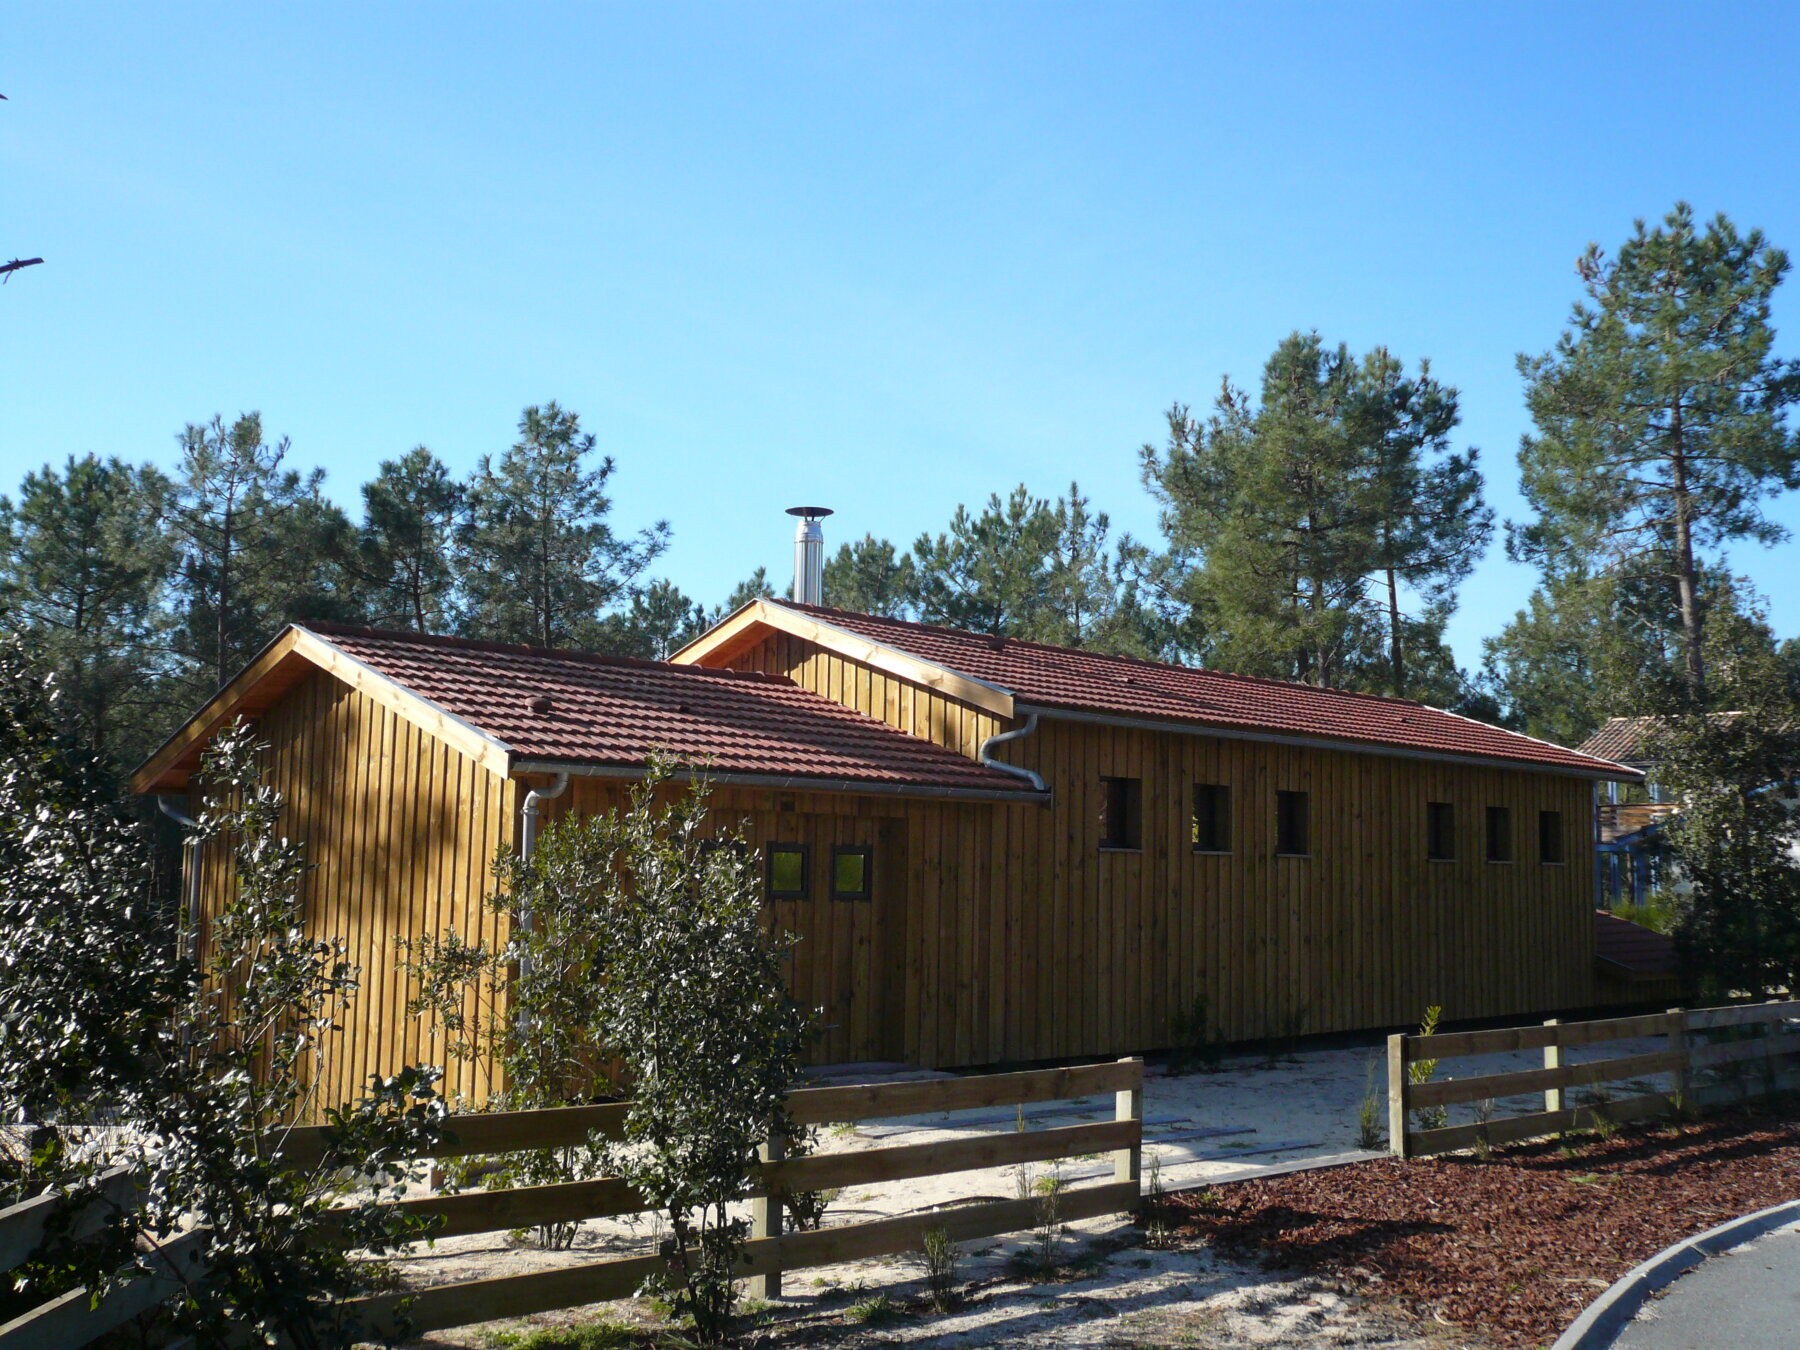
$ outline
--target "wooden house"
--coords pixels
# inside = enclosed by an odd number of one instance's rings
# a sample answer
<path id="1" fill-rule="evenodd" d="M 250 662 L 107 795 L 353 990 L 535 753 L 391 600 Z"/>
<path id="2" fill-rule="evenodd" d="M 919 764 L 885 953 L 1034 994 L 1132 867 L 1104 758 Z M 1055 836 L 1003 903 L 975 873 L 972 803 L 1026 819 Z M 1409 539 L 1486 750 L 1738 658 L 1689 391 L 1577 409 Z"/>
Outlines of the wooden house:
<path id="1" fill-rule="evenodd" d="M 939 1067 L 1112 1055 L 1167 1047 L 1178 1019 L 1203 1006 L 1207 1036 L 1227 1041 L 1404 1025 L 1435 1003 L 1452 1019 L 1552 1012 L 1662 994 L 1598 975 L 1593 881 L 1592 787 L 1634 770 L 1409 702 L 1227 675 L 768 600 L 751 603 L 665 664 L 328 626 L 288 629 L 136 773 L 137 791 L 185 794 L 207 741 L 238 716 L 256 720 L 270 780 L 289 799 L 289 830 L 309 848 L 308 911 L 318 933 L 340 937 L 363 969 L 364 993 L 340 1054 L 340 1088 L 432 1053 L 409 1018 L 393 938 L 453 928 L 500 942 L 507 917 L 481 908 L 496 847 L 519 844 L 532 819 L 614 807 L 653 749 L 705 764 L 719 817 L 742 821 L 765 860 L 770 920 L 796 933 L 793 991 L 823 1013 L 822 1061 L 898 1060 Z M 195 866 L 201 930 L 225 885 L 219 858 Z M 451 1088 L 483 1096 L 486 1072 L 455 1069 Z"/>

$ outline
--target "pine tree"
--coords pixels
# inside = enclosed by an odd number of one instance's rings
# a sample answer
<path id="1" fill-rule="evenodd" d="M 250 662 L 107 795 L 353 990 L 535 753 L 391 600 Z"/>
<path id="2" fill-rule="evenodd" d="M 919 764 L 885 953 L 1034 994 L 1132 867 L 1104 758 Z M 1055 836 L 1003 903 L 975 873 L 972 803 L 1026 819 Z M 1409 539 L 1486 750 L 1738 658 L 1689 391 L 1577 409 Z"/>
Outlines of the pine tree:
<path id="1" fill-rule="evenodd" d="M 376 478 L 363 485 L 364 518 L 356 546 L 356 568 L 366 587 L 371 621 L 380 626 L 403 628 L 422 633 L 444 633 L 452 629 L 454 611 L 452 549 L 455 528 L 463 500 L 463 490 L 440 460 L 422 444 L 400 459 L 382 462 Z"/>
<path id="2" fill-rule="evenodd" d="M 915 585 L 915 567 L 910 554 L 897 550 L 890 541 L 866 534 L 862 540 L 841 545 L 836 554 L 825 562 L 823 579 L 825 603 L 832 607 L 890 618 L 909 618 L 910 598 Z"/>
<path id="3" fill-rule="evenodd" d="M 579 416 L 552 403 L 525 408 L 519 424 L 520 439 L 496 461 L 484 455 L 468 488 L 468 509 L 458 533 L 460 585 L 467 599 L 465 626 L 473 636 L 548 646 L 592 646 L 601 640 L 602 613 L 629 598 L 634 580 L 668 546 L 669 526 L 662 520 L 627 539 L 616 535 L 607 520 L 613 504 L 605 489 L 615 467 L 610 456 L 594 461 L 596 437 L 581 430 Z"/>
<path id="4" fill-rule="evenodd" d="M 178 438 L 183 464 L 163 518 L 180 553 L 178 586 L 182 611 L 174 646 L 186 666 L 191 700 L 223 685 L 285 622 L 310 618 L 351 619 L 362 617 L 354 580 L 346 568 L 354 538 L 347 518 L 321 496 L 322 470 L 303 473 L 282 467 L 289 448 L 287 439 L 265 444 L 260 413 L 242 414 L 228 427 L 218 415 L 205 425 L 190 424 Z"/>
<path id="5" fill-rule="evenodd" d="M 1705 551 L 1738 540 L 1775 544 L 1787 533 L 1763 513 L 1762 501 L 1778 489 L 1800 487 L 1800 447 L 1784 422 L 1784 409 L 1800 396 L 1800 372 L 1772 355 L 1771 296 L 1788 268 L 1788 258 L 1755 231 L 1743 236 L 1723 214 L 1700 230 L 1687 203 L 1679 203 L 1654 230 L 1641 221 L 1613 261 L 1592 244 L 1577 265 L 1586 295 L 1551 353 L 1518 358 L 1536 433 L 1523 438 L 1519 457 L 1525 494 L 1538 513 L 1536 521 L 1511 533 L 1513 556 L 1540 564 L 1548 575 L 1574 571 L 1623 577 L 1666 577 L 1673 586 L 1683 677 L 1702 700 L 1705 684 L 1702 578 Z"/>
<path id="6" fill-rule="evenodd" d="M 705 608 L 685 595 L 670 581 L 658 578 L 633 596 L 629 610 L 607 616 L 600 626 L 597 649 L 605 653 L 655 660 L 664 660 L 706 630 L 709 625 Z"/>
<path id="7" fill-rule="evenodd" d="M 16 505 L 0 497 L 0 607 L 10 628 L 25 635 L 34 659 L 57 679 L 63 716 L 72 717 L 85 750 L 118 772 L 152 749 L 162 724 L 168 668 L 163 597 L 173 569 L 174 552 L 156 524 L 171 485 L 156 469 L 88 455 L 69 459 L 61 472 L 48 465 L 24 478 Z"/>
<path id="8" fill-rule="evenodd" d="M 1027 636 L 1042 619 L 1050 589 L 1048 560 L 1057 540 L 1057 520 L 1047 501 L 1033 497 L 1022 484 L 1004 501 L 995 493 L 978 516 L 959 505 L 946 533 L 921 535 L 911 549 L 915 570 L 912 594 L 913 607 L 924 621 L 987 634 Z"/>
<path id="9" fill-rule="evenodd" d="M 1161 505 L 1161 527 L 1171 546 L 1156 572 L 1187 650 L 1228 669 L 1325 685 L 1359 683 L 1379 647 L 1379 628 L 1367 605 L 1368 577 L 1379 567 L 1378 528 L 1385 500 L 1379 460 L 1360 431 L 1356 365 L 1345 347 L 1327 350 L 1316 334 L 1293 334 L 1281 343 L 1264 369 L 1259 405 L 1226 381 L 1206 422 L 1178 404 L 1168 413 L 1170 436 L 1165 449 L 1142 448 L 1143 480 Z"/>
<path id="10" fill-rule="evenodd" d="M 1358 437 L 1375 453 L 1378 494 L 1374 548 L 1387 648 L 1386 692 L 1403 697 L 1419 694 L 1433 701 L 1455 696 L 1462 681 L 1443 641 L 1443 630 L 1455 607 L 1456 591 L 1485 551 L 1493 533 L 1493 512 L 1485 505 L 1477 450 L 1453 451 L 1449 435 L 1459 422 L 1459 393 L 1431 377 L 1428 361 L 1421 363 L 1417 377 L 1406 377 L 1403 365 L 1382 347 L 1364 356 L 1357 378 Z M 1402 601 L 1408 595 L 1420 602 L 1417 612 L 1407 614 Z"/>

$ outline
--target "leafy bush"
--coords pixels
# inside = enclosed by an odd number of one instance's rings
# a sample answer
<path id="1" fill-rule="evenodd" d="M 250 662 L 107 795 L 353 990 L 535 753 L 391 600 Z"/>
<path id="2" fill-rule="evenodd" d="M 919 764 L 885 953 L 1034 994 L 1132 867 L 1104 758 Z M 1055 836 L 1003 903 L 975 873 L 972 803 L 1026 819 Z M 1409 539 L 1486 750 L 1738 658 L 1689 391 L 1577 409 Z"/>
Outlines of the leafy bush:
<path id="1" fill-rule="evenodd" d="M 394 1194 L 408 1174 L 404 1159 L 434 1143 L 441 1110 L 432 1069 L 408 1069 L 345 1109 L 318 1110 L 311 1085 L 326 1081 L 325 1046 L 357 983 L 339 947 L 307 938 L 299 909 L 304 860 L 279 831 L 282 798 L 257 780 L 257 745 L 241 727 L 218 738 L 203 767 L 213 796 L 196 833 L 229 859 L 234 881 L 212 923 L 203 966 L 179 954 L 153 913 L 150 852 L 143 836 L 103 793 L 98 768 L 60 740 L 54 696 L 16 645 L 0 648 L 0 965 L 0 1112 L 40 1126 L 26 1181 L 35 1192 L 52 1185 L 76 1208 L 95 1194 L 106 1169 L 124 1168 L 142 1195 L 81 1243 L 54 1236 L 15 1276 L 15 1294 L 27 1307 L 74 1285 L 96 1286 L 118 1271 L 155 1269 L 154 1237 L 194 1224 L 205 1233 L 201 1258 L 212 1271 L 170 1306 L 174 1328 L 211 1347 L 254 1337 L 306 1347 L 347 1344 L 359 1336 L 340 1301 L 367 1288 L 368 1266 L 346 1253 L 346 1243 L 377 1255 L 421 1232 L 377 1202 Z M 322 1160 L 300 1169 L 283 1154 L 284 1126 L 310 1113 L 334 1127 Z M 358 1204 L 327 1216 L 352 1187 Z"/>

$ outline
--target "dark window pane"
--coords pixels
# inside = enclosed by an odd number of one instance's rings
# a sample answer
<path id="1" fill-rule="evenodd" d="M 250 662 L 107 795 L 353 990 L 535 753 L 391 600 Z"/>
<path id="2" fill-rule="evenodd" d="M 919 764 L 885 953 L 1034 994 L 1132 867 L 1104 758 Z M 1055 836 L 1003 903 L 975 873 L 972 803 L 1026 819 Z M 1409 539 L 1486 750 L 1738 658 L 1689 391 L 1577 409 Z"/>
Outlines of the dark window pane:
<path id="1" fill-rule="evenodd" d="M 1101 847 L 1111 849 L 1136 849 L 1141 847 L 1141 779 L 1104 776 L 1101 780 L 1103 792 L 1103 813 Z"/>
<path id="2" fill-rule="evenodd" d="M 1228 786 L 1212 784 L 1195 784 L 1193 792 L 1193 807 L 1191 843 L 1194 850 L 1200 852 L 1229 852 L 1231 847 L 1230 790 Z"/>
<path id="3" fill-rule="evenodd" d="M 1564 860 L 1564 840 L 1561 811 L 1547 811 L 1539 812 L 1540 862 L 1547 864 L 1561 864 Z"/>
<path id="4" fill-rule="evenodd" d="M 771 899 L 804 899 L 808 893 L 809 851 L 805 845 L 791 844 L 772 844 L 768 850 L 768 891 Z"/>
<path id="5" fill-rule="evenodd" d="M 871 850 L 865 847 L 840 847 L 834 848 L 833 857 L 832 890 L 834 900 L 866 900 L 870 898 L 870 876 Z"/>
<path id="6" fill-rule="evenodd" d="M 1486 813 L 1487 829 L 1487 860 L 1491 862 L 1510 862 L 1513 856 L 1510 812 L 1510 808 L 1489 806 Z"/>
<path id="7" fill-rule="evenodd" d="M 1456 857 L 1455 846 L 1454 807 L 1452 803 L 1430 802 L 1427 806 L 1427 836 L 1428 858 L 1435 860 L 1452 860 Z"/>
<path id="8" fill-rule="evenodd" d="M 1276 853 L 1286 855 L 1304 855 L 1310 852 L 1309 843 L 1308 794 L 1300 791 L 1278 791 L 1276 795 L 1277 819 Z"/>

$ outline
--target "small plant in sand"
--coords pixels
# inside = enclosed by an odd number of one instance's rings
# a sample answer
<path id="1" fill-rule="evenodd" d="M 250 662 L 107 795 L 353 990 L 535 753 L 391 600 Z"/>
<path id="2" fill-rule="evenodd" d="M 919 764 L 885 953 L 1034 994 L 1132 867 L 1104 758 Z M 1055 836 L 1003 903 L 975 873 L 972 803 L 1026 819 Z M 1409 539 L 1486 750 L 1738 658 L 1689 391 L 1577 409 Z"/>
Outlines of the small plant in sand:
<path id="1" fill-rule="evenodd" d="M 960 1294 L 958 1278 L 959 1250 L 943 1227 L 930 1227 L 923 1232 L 921 1253 L 926 1273 L 927 1293 L 934 1309 L 941 1313 L 948 1312 L 956 1305 Z"/>
<path id="2" fill-rule="evenodd" d="M 1442 1128 L 1448 1124 L 1448 1110 L 1442 1106 L 1415 1109 L 1415 1115 L 1422 1130 Z M 1413 1086 L 1420 1086 L 1430 1081 L 1435 1074 L 1439 1061 L 1435 1059 L 1414 1061 L 1408 1068 L 1408 1081 Z M 1428 1005 L 1417 1035 L 1421 1037 L 1431 1037 L 1437 1033 L 1442 1011 L 1441 1005 Z"/>
<path id="3" fill-rule="evenodd" d="M 1605 1143 L 1615 1136 L 1620 1126 L 1612 1109 L 1611 1098 L 1604 1085 L 1596 1084 L 1591 1091 L 1592 1099 L 1588 1108 L 1591 1121 L 1591 1133 L 1598 1142 Z"/>
<path id="4" fill-rule="evenodd" d="M 1167 1192 L 1163 1182 L 1160 1153 L 1152 1149 L 1150 1153 L 1146 1189 L 1139 1211 L 1146 1245 L 1159 1249 L 1169 1243 L 1172 1232 L 1168 1211 Z"/>
<path id="5" fill-rule="evenodd" d="M 850 1305 L 846 1310 L 846 1315 L 851 1321 L 867 1326 L 882 1325 L 896 1320 L 903 1315 L 903 1310 L 883 1291 Z"/>
<path id="6" fill-rule="evenodd" d="M 1214 1073 L 1221 1069 L 1222 1047 L 1212 1038 L 1208 1024 L 1208 1002 L 1206 996 L 1198 993 L 1186 1011 L 1177 1011 L 1171 1020 L 1171 1048 L 1168 1069 L 1171 1074 L 1180 1075 L 1195 1071 Z"/>
<path id="7" fill-rule="evenodd" d="M 1483 1161 L 1489 1161 L 1492 1156 L 1492 1145 L 1490 1135 L 1490 1126 L 1496 1107 L 1495 1099 L 1490 1097 L 1482 1099 L 1475 1104 L 1474 1115 L 1478 1130 L 1474 1144 L 1474 1148 L 1478 1158 Z"/>
<path id="8" fill-rule="evenodd" d="M 1058 1165 L 1053 1163 L 1050 1172 L 1036 1182 L 1038 1227 L 1036 1233 L 1037 1247 L 1037 1263 L 1041 1272 L 1047 1274 L 1055 1270 L 1064 1225 L 1061 1217 L 1060 1196 L 1066 1185 Z"/>
<path id="9" fill-rule="evenodd" d="M 1365 1092 L 1358 1105 L 1357 1118 L 1357 1135 L 1358 1147 L 1365 1150 L 1374 1150 L 1380 1147 L 1383 1141 L 1383 1132 L 1380 1121 L 1384 1103 L 1376 1087 L 1377 1060 L 1373 1056 L 1367 1061 L 1365 1076 Z"/>

